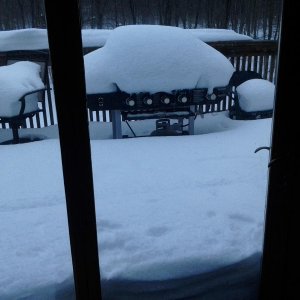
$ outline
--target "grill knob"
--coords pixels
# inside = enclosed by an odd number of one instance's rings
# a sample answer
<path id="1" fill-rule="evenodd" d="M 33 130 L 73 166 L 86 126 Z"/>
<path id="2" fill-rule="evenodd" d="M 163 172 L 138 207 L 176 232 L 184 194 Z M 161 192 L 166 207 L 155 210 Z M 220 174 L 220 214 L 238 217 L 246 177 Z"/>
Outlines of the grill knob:
<path id="1" fill-rule="evenodd" d="M 135 100 L 131 98 L 127 98 L 126 100 L 126 104 L 131 107 L 133 107 L 135 104 Z"/>
<path id="2" fill-rule="evenodd" d="M 161 101 L 163 101 L 161 102 L 167 105 L 170 104 L 171 101 L 169 97 L 163 97 Z"/>
<path id="3" fill-rule="evenodd" d="M 144 101 L 145 104 L 148 105 L 152 105 L 153 104 L 153 100 L 150 98 L 145 98 Z"/>
<path id="4" fill-rule="evenodd" d="M 218 99 L 217 98 L 216 94 L 212 93 L 210 96 L 210 100 L 214 101 L 214 100 Z"/>
<path id="5" fill-rule="evenodd" d="M 184 95 L 179 95 L 177 99 L 178 101 L 179 102 L 184 104 L 188 102 L 188 96 L 183 94 Z"/>

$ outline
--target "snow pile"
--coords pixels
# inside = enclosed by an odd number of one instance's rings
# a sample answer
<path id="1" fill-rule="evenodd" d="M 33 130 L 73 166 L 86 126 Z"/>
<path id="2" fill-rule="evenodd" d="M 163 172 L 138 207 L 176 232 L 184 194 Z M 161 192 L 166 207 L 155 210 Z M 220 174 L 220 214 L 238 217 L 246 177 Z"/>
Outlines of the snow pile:
<path id="1" fill-rule="evenodd" d="M 25 50 L 32 50 L 47 49 L 49 48 L 47 34 L 47 29 L 42 29 L 30 28 L 26 29 L 5 31 L 0 31 L 0 51 Z M 206 42 L 232 40 L 251 40 L 251 37 L 237 33 L 232 30 L 220 29 L 185 29 L 198 38 Z M 84 47 L 103 47 L 112 30 L 106 29 L 82 29 L 82 41 Z"/>
<path id="2" fill-rule="evenodd" d="M 259 79 L 252 79 L 245 82 L 237 87 L 237 92 L 239 100 L 240 107 L 245 111 L 249 112 L 254 111 L 258 111 L 271 110 L 273 109 L 275 89 L 275 85 L 267 80 Z"/>
<path id="3" fill-rule="evenodd" d="M 0 31 L 0 51 L 25 50 L 32 50 L 47 49 L 49 48 L 47 34 L 47 29 L 40 29 L 30 28 L 28 29 L 15 30 L 5 31 Z"/>
<path id="4" fill-rule="evenodd" d="M 229 41 L 242 40 L 253 40 L 252 38 L 246 35 L 240 34 L 232 30 L 222 29 L 216 29 L 209 28 L 205 29 L 185 29 L 201 40 L 205 42 Z"/>
<path id="5" fill-rule="evenodd" d="M 110 34 L 112 30 L 98 29 L 86 29 L 82 30 L 82 42 L 84 47 L 103 47 Z"/>
<path id="6" fill-rule="evenodd" d="M 228 59 L 219 52 L 205 43 L 197 39 L 191 34 L 183 29 L 172 27 L 153 25 L 131 25 L 116 28 L 110 35 L 104 47 L 87 54 L 85 58 L 86 85 L 88 94 L 115 92 L 118 88 L 123 91 L 130 93 L 145 92 L 170 92 L 177 89 L 208 88 L 210 93 L 214 87 L 227 85 L 234 70 Z"/>
<path id="7" fill-rule="evenodd" d="M 44 87 L 43 83 L 40 76 L 40 66 L 35 63 L 27 61 L 22 61 L 9 65 L 0 67 L 0 117 L 9 117 L 18 115 L 20 111 L 21 106 L 21 102 L 19 100 L 23 95 L 27 93 Z M 27 113 L 38 109 L 37 96 L 31 95 L 26 97 L 25 113 Z"/>

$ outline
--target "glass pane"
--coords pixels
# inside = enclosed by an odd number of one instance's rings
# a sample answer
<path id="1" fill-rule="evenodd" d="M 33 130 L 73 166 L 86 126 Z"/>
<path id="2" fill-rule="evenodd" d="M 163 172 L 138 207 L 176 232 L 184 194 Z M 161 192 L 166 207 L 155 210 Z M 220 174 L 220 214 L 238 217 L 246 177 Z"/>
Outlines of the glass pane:
<path id="1" fill-rule="evenodd" d="M 120 299 L 154 299 L 200 297 L 211 299 L 254 299 L 258 284 L 263 235 L 268 156 L 268 151 L 254 152 L 259 146 L 269 146 L 272 121 L 268 114 L 272 107 L 272 92 L 275 75 L 280 8 L 280 1 L 94 1 L 82 0 L 81 4 L 89 115 L 102 281 L 104 297 L 116 296 Z M 0 255 L 1 259 L 0 284 L 0 299 L 24 299 L 41 298 L 68 299 L 74 297 L 71 260 L 69 245 L 53 90 L 46 92 L 45 101 L 37 104 L 44 111 L 25 122 L 28 128 L 19 130 L 20 136 L 43 137 L 42 141 L 26 144 L 1 146 L 0 221 Z M 48 48 L 43 5 L 34 1 L 0 1 L 0 65 L 12 65 L 19 60 L 35 60 L 43 69 L 48 70 L 41 62 L 49 54 L 39 51 Z M 236 70 L 256 71 L 264 78 L 235 89 L 224 98 L 231 73 Z M 137 102 L 141 105 L 135 114 L 124 114 L 121 122 L 119 110 L 103 109 L 103 93 L 115 92 L 119 89 L 133 97 L 121 95 L 122 112 L 132 111 Z M 12 139 L 12 130 L 8 129 L 6 116 L 1 116 L 0 142 Z M 115 32 L 114 27 L 133 24 L 169 25 L 173 27 L 127 27 Z M 30 53 L 10 52 L 7 58 L 7 50 L 30 50 Z M 204 44 L 201 40 L 225 55 L 217 54 Z M 186 101 L 198 101 L 196 105 L 185 105 Z M 156 108 L 149 113 L 149 107 L 156 103 Z M 165 108 L 176 101 L 171 110 Z M 257 38 L 270 40 L 262 43 Z M 48 76 L 51 85 L 51 67 Z M 238 100 L 242 109 L 236 109 Z"/>
<path id="2" fill-rule="evenodd" d="M 0 202 L 0 300 L 14 299 L 74 299 L 74 286 L 67 217 L 58 132 L 55 111 L 53 87 L 48 67 L 49 60 L 43 3 L 38 1 L 0 1 L 0 72 L 0 119 L 1 123 L 0 136 L 0 159 L 1 163 Z M 21 118 L 16 118 L 20 111 L 21 107 L 19 100 L 24 94 L 44 87 L 48 88 L 40 92 L 31 94 L 25 97 L 25 110 Z M 19 138 L 13 134 L 13 127 L 18 131 Z"/>
<path id="3" fill-rule="evenodd" d="M 263 236 L 269 153 L 265 150 L 254 153 L 258 147 L 270 145 L 270 141 L 280 9 L 280 1 L 269 1 L 269 7 L 262 1 L 106 1 L 97 6 L 97 2 L 81 1 L 83 45 L 85 50 L 85 65 L 98 226 L 102 287 L 105 298 L 116 297 L 131 299 L 168 299 L 193 297 L 200 299 L 255 299 L 259 282 Z M 194 117 L 188 118 L 178 108 L 179 90 L 188 89 L 189 101 L 196 101 Z M 167 105 L 156 102 L 158 92 L 169 92 L 173 110 L 183 118 L 171 118 Z M 218 54 L 205 44 L 219 50 Z M 230 82 L 231 93 L 223 87 L 227 87 Z M 233 71 L 246 71 L 234 75 Z M 165 119 L 157 121 L 159 115 Z"/>

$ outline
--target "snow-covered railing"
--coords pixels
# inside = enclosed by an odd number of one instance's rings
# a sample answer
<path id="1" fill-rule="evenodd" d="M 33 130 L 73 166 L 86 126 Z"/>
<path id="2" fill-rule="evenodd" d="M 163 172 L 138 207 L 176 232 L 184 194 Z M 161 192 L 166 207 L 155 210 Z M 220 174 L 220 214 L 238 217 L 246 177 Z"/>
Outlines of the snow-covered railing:
<path id="1" fill-rule="evenodd" d="M 29 28 L 25 29 L 4 31 L 0 31 L 0 52 L 20 50 L 34 50 L 49 49 L 47 33 L 47 29 Z M 199 29 L 184 29 L 195 37 L 205 42 L 220 41 L 247 40 L 252 40 L 252 38 L 246 35 L 240 34 L 232 30 L 211 28 L 203 28 Z M 98 48 L 104 46 L 107 40 L 113 31 L 112 29 L 84 29 L 81 31 L 82 35 L 82 39 L 83 47 L 94 47 Z"/>
<path id="2" fill-rule="evenodd" d="M 209 42 L 210 45 L 222 53 L 229 58 L 231 62 L 238 71 L 241 70 L 255 71 L 262 75 L 263 78 L 270 81 L 274 83 L 275 79 L 276 61 L 277 57 L 278 45 L 277 41 L 261 40 L 256 40 L 248 41 L 233 41 L 213 42 Z"/>
<path id="3" fill-rule="evenodd" d="M 234 40 L 232 41 L 206 42 L 210 45 L 225 55 L 237 70 L 252 70 L 261 74 L 263 78 L 275 83 L 275 75 L 277 55 L 277 41 L 247 40 Z M 57 123 L 55 106 L 53 92 L 48 89 L 45 106 L 40 114 L 27 122 L 24 126 L 34 128 L 43 127 L 56 124 Z M 0 65 L 5 65 L 9 56 L 9 59 L 38 61 L 40 59 L 49 59 L 48 49 L 36 51 L 26 50 L 0 52 Z M 110 122 L 110 111 L 99 111 L 97 112 L 89 111 L 89 120 L 91 121 Z M 49 81 L 49 88 L 51 84 L 51 64 L 49 61 L 49 69 L 46 70 L 46 80 Z M 84 55 L 98 48 L 95 47 L 84 47 Z M 5 128 L 5 123 L 1 126 Z"/>
<path id="4" fill-rule="evenodd" d="M 255 71 L 262 75 L 263 78 L 274 83 L 275 79 L 276 62 L 278 47 L 278 41 L 262 40 L 234 40 L 232 41 L 218 41 L 206 42 L 211 46 L 229 58 L 231 62 L 237 70 L 249 70 Z M 84 47 L 84 55 L 99 48 L 97 47 Z"/>

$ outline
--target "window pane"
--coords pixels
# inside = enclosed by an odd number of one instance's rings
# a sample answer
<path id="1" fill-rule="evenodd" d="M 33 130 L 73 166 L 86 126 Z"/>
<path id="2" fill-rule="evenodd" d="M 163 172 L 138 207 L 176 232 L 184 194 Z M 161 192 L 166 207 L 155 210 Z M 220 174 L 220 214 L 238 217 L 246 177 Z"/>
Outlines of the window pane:
<path id="1" fill-rule="evenodd" d="M 132 299 L 150 298 L 203 297 L 210 299 L 254 299 L 258 284 L 264 225 L 264 215 L 269 156 L 267 151 L 254 152 L 259 146 L 269 146 L 272 119 L 261 111 L 269 110 L 275 81 L 280 5 L 279 1 L 94 1 L 81 0 L 81 5 L 87 84 L 89 123 L 91 141 L 102 282 L 104 298 L 114 296 Z M 53 90 L 45 93 L 45 101 L 38 104 L 43 111 L 25 123 L 28 128 L 19 130 L 21 138 L 26 135 L 43 137 L 42 141 L 26 144 L 1 146 L 0 221 L 0 257 L 1 261 L 0 282 L 0 299 L 29 299 L 46 296 L 55 299 L 68 299 L 74 296 L 71 261 Z M 16 61 L 37 58 L 38 65 L 47 54 L 39 51 L 48 47 L 43 6 L 33 1 L 0 1 L 0 65 L 13 65 Z M 230 93 L 224 101 L 217 101 L 175 112 L 180 118 L 170 118 L 170 110 L 165 109 L 166 102 L 151 113 L 169 120 L 146 119 L 148 109 L 137 109 L 138 114 L 124 114 L 121 123 L 119 112 L 99 109 L 103 98 L 93 94 L 121 91 L 131 94 L 144 92 L 143 96 L 132 95 L 145 106 L 167 98 L 163 93 L 152 99 L 151 95 L 157 92 L 169 93 L 170 101 L 183 99 L 182 89 L 204 88 L 209 90 L 192 92 L 192 99 L 213 100 L 216 95 L 209 88 L 228 86 L 223 82 L 234 70 L 258 72 L 262 76 L 232 91 L 236 93 L 230 101 Z M 119 30 L 119 35 L 113 34 L 115 26 L 153 24 L 184 28 L 184 32 L 158 27 L 153 32 L 149 26 L 141 35 L 138 28 Z M 4 121 L 0 133 L 1 142 L 12 138 L 12 130 Z M 200 39 L 220 52 L 226 57 L 211 59 L 212 51 L 201 44 Z M 39 50 L 31 53 L 10 52 L 7 60 L 7 50 Z M 163 132 L 172 136 L 147 137 Z M 132 99 L 122 98 L 130 107 Z M 258 38 L 270 41 L 252 43 Z M 193 86 L 188 84 L 198 74 Z M 238 98 L 241 109 L 236 110 Z M 259 111 L 254 115 L 244 112 Z M 263 102 L 254 102 L 263 97 Z M 228 59 L 234 68 L 228 66 Z M 51 67 L 49 75 L 51 87 Z M 187 112 L 193 116 L 186 117 Z"/>
<path id="2" fill-rule="evenodd" d="M 0 299 L 74 299 L 74 286 L 66 207 L 59 141 L 54 100 L 54 94 L 49 65 L 47 34 L 43 3 L 32 1 L 0 1 L 1 26 L 0 39 L 0 113 L 1 126 L 0 133 L 1 180 L 0 189 Z M 14 117 L 19 114 L 21 107 L 18 100 L 26 93 L 31 92 L 45 86 L 46 90 L 25 97 L 25 109 L 22 118 Z M 18 128 L 19 138 L 13 135 L 13 128 Z M 17 144 L 9 143 L 13 139 Z"/>
<path id="3" fill-rule="evenodd" d="M 129 299 L 169 299 L 194 297 L 212 299 L 255 299 L 259 282 L 264 226 L 265 201 L 267 185 L 269 152 L 265 150 L 254 153 L 258 147 L 270 145 L 278 31 L 280 15 L 280 3 L 272 0 L 268 7 L 261 1 L 178 1 L 127 1 L 102 2 L 96 11 L 96 3 L 81 1 L 83 39 L 87 89 L 99 239 L 100 266 L 104 296 L 108 299 L 113 296 Z M 171 136 L 156 136 L 164 126 L 149 116 L 169 113 L 164 105 L 147 108 L 144 96 L 156 103 L 155 92 L 168 92 L 183 89 L 208 88 L 207 97 L 212 100 L 211 84 L 215 87 L 227 86 L 229 80 L 233 87 L 234 99 L 218 100 L 197 106 L 195 120 L 182 117 L 184 121 L 169 118 L 171 126 L 164 133 Z M 211 50 L 197 48 L 200 39 L 223 54 L 222 59 L 212 58 Z M 245 71 L 234 76 L 230 73 L 227 83 L 222 82 L 230 60 L 234 71 Z M 103 111 L 111 100 L 111 110 L 119 106 L 122 113 L 121 125 L 115 120 L 121 120 L 117 112 Z M 199 76 L 192 86 L 188 83 L 197 65 L 195 74 Z M 194 135 L 180 133 L 191 133 L 189 124 L 194 121 Z M 203 96 L 198 91 L 192 94 L 194 98 Z M 139 25 L 156 24 L 147 28 Z M 123 99 L 120 91 L 128 94 Z M 176 26 L 186 29 L 176 31 Z M 265 25 L 272 22 L 272 28 Z"/>

